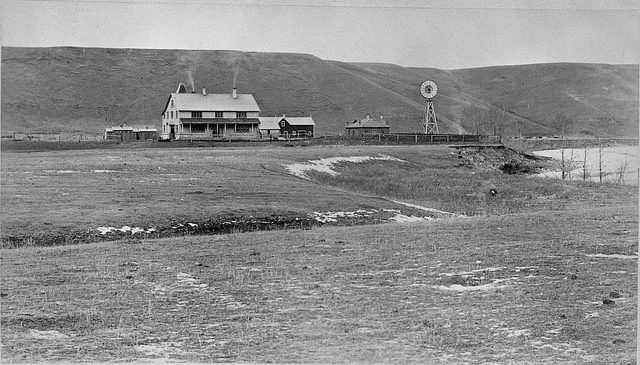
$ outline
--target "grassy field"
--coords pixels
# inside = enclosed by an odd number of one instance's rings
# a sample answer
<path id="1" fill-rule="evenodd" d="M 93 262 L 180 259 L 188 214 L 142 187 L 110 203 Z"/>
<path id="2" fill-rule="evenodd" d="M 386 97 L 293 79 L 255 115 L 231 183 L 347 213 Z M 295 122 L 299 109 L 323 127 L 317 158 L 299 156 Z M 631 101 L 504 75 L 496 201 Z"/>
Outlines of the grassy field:
<path id="1" fill-rule="evenodd" d="M 341 212 L 376 209 L 381 222 L 383 209 L 440 218 L 428 221 L 357 226 L 329 226 L 277 231 L 133 239 L 49 247 L 1 248 L 2 361 L 91 361 L 169 359 L 189 361 L 463 363 L 636 363 L 638 199 L 637 187 L 546 180 L 470 167 L 459 151 L 440 146 L 266 148 L 139 150 L 108 150 L 2 153 L 2 237 L 93 232 L 101 225 L 159 227 L 192 222 L 200 224 L 215 217 L 268 216 L 281 213 L 304 218 L 315 212 Z M 381 160 L 333 165 L 338 175 L 309 171 L 304 178 L 292 175 L 286 165 L 333 157 L 378 156 L 382 154 L 405 161 Z M 401 204 L 408 203 L 455 214 L 434 214 Z"/>

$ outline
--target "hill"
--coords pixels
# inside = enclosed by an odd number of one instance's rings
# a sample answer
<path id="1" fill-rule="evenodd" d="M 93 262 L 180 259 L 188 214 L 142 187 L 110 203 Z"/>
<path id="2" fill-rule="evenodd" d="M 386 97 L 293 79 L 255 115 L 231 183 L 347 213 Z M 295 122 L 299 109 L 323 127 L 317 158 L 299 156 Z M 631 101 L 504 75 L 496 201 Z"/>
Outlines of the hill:
<path id="1" fill-rule="evenodd" d="M 430 78 L 440 85 L 434 102 L 441 133 L 459 133 L 556 134 L 562 129 L 569 133 L 638 135 L 638 65 L 562 64 L 543 64 L 456 70 L 443 70 L 427 68 L 408 68 L 390 64 L 350 63 L 323 60 L 307 54 L 261 53 L 250 52 L 77 48 L 72 47 L 30 48 L 2 47 L 2 134 L 14 131 L 47 132 L 101 132 L 105 126 L 126 123 L 132 125 L 159 125 L 161 112 L 169 94 L 181 81 L 199 91 L 204 86 L 209 93 L 230 93 L 235 77 L 239 93 L 253 93 L 262 110 L 262 115 L 312 115 L 317 125 L 317 133 L 342 134 L 345 123 L 364 116 L 384 114 L 390 122 L 392 132 L 414 132 L 420 130 L 425 100 L 419 94 L 419 83 Z"/>

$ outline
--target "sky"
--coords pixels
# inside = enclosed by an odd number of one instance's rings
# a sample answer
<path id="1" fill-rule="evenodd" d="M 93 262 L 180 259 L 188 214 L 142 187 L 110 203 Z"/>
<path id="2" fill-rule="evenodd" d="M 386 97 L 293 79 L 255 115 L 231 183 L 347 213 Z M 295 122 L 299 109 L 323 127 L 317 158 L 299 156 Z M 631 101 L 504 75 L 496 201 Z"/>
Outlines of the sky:
<path id="1" fill-rule="evenodd" d="M 529 1 L 521 0 L 368 0 L 240 0 L 236 1 L 224 0 L 1 0 L 2 46 L 33 47 L 69 46 L 115 48 L 188 49 L 218 49 L 263 52 L 307 53 L 326 60 L 391 63 L 403 66 L 454 69 L 488 66 L 556 62 L 577 62 L 623 64 L 640 64 L 640 1 L 556 0 Z"/>

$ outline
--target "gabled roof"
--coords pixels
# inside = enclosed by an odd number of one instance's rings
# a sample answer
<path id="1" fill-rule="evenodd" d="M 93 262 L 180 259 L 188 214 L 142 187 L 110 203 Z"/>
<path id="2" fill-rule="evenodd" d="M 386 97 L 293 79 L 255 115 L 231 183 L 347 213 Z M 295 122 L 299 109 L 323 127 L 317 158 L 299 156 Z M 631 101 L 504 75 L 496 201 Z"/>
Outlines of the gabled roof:
<path id="1" fill-rule="evenodd" d="M 291 125 L 315 125 L 315 123 L 311 117 L 283 117 L 280 119 L 284 119 Z"/>
<path id="2" fill-rule="evenodd" d="M 252 94 L 237 94 L 237 98 L 233 98 L 231 94 L 208 94 L 204 95 L 201 93 L 171 93 L 169 98 L 161 114 L 167 110 L 170 100 L 173 100 L 176 107 L 179 111 L 229 111 L 260 112 L 260 109 Z"/>
<path id="3" fill-rule="evenodd" d="M 259 128 L 264 130 L 271 129 L 271 130 L 280 129 L 279 123 L 284 119 L 291 125 L 311 125 L 315 126 L 315 122 L 313 121 L 312 117 L 288 117 L 285 116 L 281 117 L 259 117 L 260 121 L 260 124 Z"/>
<path id="4" fill-rule="evenodd" d="M 281 127 L 279 127 L 279 122 L 281 118 L 282 117 L 259 117 L 260 122 L 259 129 L 266 130 L 277 130 Z"/>
<path id="5" fill-rule="evenodd" d="M 345 128 L 349 129 L 356 128 L 388 128 L 390 127 L 387 123 L 385 119 L 373 119 L 368 117 L 360 121 L 357 121 L 353 123 L 346 126 Z"/>

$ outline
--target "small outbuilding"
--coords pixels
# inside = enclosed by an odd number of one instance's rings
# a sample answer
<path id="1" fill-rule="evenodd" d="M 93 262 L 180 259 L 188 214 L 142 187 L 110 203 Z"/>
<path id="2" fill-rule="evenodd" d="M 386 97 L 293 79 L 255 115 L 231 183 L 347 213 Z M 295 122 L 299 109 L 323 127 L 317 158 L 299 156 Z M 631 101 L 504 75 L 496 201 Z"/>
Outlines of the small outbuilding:
<path id="1" fill-rule="evenodd" d="M 352 123 L 347 123 L 346 130 L 346 134 L 349 136 L 358 136 L 368 134 L 389 134 L 390 127 L 387 120 L 381 114 L 379 119 L 374 119 L 367 115 L 365 119 L 360 120 L 356 120 Z"/>

